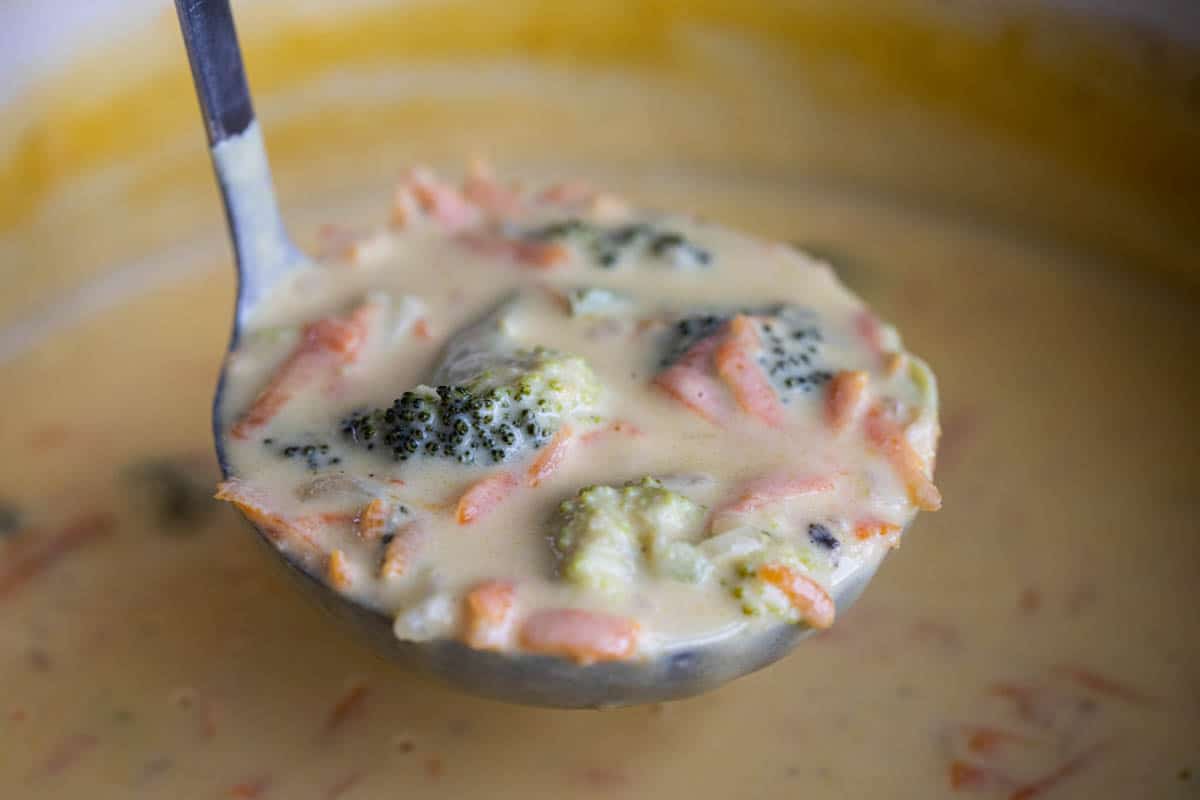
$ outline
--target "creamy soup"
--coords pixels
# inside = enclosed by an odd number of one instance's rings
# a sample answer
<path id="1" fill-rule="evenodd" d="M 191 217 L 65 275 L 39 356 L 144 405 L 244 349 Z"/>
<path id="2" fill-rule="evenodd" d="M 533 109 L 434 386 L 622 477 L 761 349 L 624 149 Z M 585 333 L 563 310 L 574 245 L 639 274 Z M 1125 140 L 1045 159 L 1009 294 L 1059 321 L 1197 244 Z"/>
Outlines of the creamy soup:
<path id="1" fill-rule="evenodd" d="M 1 473 L 0 664 L 1 795 L 7 798 L 248 798 L 875 797 L 1195 797 L 1200 766 L 1200 641 L 1195 624 L 1200 435 L 1195 418 L 1197 332 L 1193 299 L 1114 270 L 972 226 L 832 194 L 727 179 L 615 177 L 614 183 L 648 206 L 698 209 L 710 218 L 819 253 L 939 372 L 944 430 L 937 468 L 946 508 L 922 517 L 857 606 L 778 664 L 709 694 L 677 703 L 607 712 L 562 712 L 508 706 L 466 697 L 399 670 L 305 602 L 235 511 L 209 498 L 219 477 L 212 451 L 209 404 L 228 330 L 232 284 L 223 261 L 204 275 L 137 298 L 47 340 L 0 368 L 7 412 L 0 420 Z M 305 455 L 291 461 L 248 439 L 244 456 L 308 481 Z M 665 395 L 653 401 L 678 427 L 712 436 L 720 432 Z M 550 480 L 565 499 L 586 481 L 590 458 L 570 458 Z M 438 348 L 401 337 L 416 357 L 402 389 L 427 379 Z M 729 305 L 780 299 L 747 283 Z M 790 276 L 824 273 L 781 249 Z M 345 306 L 320 298 L 311 312 L 347 311 L 358 297 L 347 295 Z M 237 413 L 253 400 L 250 382 L 228 399 Z M 465 286 L 481 311 L 496 288 Z M 377 406 L 396 398 L 391 385 L 361 399 Z M 639 452 L 616 433 L 594 446 Z M 429 296 L 419 283 L 397 278 L 400 293 Z M 511 514 L 538 495 L 526 486 L 512 501 Z M 679 469 L 675 459 L 621 478 Z M 449 316 L 433 334 L 448 337 L 457 319 Z M 353 227 L 363 219 L 349 214 L 330 221 Z M 710 228 L 686 228 L 701 244 Z M 481 526 L 453 531 L 477 539 Z"/>
<path id="2" fill-rule="evenodd" d="M 902 351 L 897 334 L 840 285 L 832 269 L 789 248 L 681 216 L 635 211 L 619 199 L 575 183 L 525 191 L 500 182 L 478 164 L 460 189 L 421 169 L 400 182 L 388 227 L 365 234 L 333 227 L 323 231 L 324 261 L 292 275 L 257 306 L 229 361 L 221 416 L 230 476 L 217 495 L 236 504 L 292 559 L 352 600 L 395 616 L 395 634 L 406 641 L 453 637 L 476 649 L 533 652 L 579 661 L 637 659 L 781 622 L 824 629 L 835 621 L 834 595 L 860 571 L 874 568 L 919 508 L 935 510 L 942 502 L 930 476 L 938 430 L 934 378 L 922 361 Z"/>

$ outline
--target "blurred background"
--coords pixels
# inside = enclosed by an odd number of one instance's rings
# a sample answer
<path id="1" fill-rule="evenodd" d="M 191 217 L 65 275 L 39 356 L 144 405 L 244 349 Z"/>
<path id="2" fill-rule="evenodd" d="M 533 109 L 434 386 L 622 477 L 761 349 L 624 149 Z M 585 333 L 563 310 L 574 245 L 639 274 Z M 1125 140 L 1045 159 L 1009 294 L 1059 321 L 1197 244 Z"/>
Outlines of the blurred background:
<path id="1" fill-rule="evenodd" d="M 471 154 L 489 156 L 501 174 L 535 181 L 580 175 L 651 205 L 695 211 L 828 257 L 848 283 L 899 327 L 942 379 L 944 440 L 937 473 L 947 508 L 922 518 L 853 614 L 780 665 L 694 701 L 601 714 L 565 714 L 479 702 L 398 672 L 295 596 L 233 513 L 214 507 L 209 401 L 229 330 L 234 285 L 223 219 L 172 5 L 162 0 L 0 0 L 0 454 L 0 796 L 180 798 L 561 797 L 1034 797 L 988 772 L 999 763 L 1037 781 L 1079 772 L 1052 797 L 1196 797 L 1200 714 L 1200 639 L 1196 632 L 1200 441 L 1195 415 L 1200 218 L 1200 4 L 1194 0 L 352 0 L 249 0 L 233 4 L 285 214 L 299 243 L 312 246 L 319 223 L 382 224 L 398 171 L 420 161 L 456 174 Z M 1017 739 L 974 738 L 1000 725 Z"/>

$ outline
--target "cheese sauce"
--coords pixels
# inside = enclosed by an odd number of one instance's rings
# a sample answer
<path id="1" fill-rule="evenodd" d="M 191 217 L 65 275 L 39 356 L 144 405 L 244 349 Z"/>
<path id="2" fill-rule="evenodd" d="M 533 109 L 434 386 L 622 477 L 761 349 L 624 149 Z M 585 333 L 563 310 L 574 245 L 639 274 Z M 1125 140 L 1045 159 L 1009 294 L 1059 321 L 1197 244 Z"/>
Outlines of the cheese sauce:
<path id="1" fill-rule="evenodd" d="M 1194 797 L 1200 729 L 1200 644 L 1195 624 L 1200 433 L 1187 399 L 1200 392 L 1194 358 L 1200 344 L 1191 297 L 1006 236 L 907 210 L 759 184 L 698 179 L 679 182 L 626 180 L 623 188 L 659 207 L 695 207 L 714 219 L 825 252 L 850 285 L 937 367 L 943 399 L 938 479 L 947 507 L 921 520 L 854 610 L 778 665 L 691 701 L 601 713 L 568 713 L 506 706 L 465 697 L 398 670 L 313 608 L 276 571 L 237 513 L 208 498 L 217 479 L 207 410 L 227 333 L 232 284 L 224 270 L 145 295 L 51 339 L 0 369 L 8 411 L 0 420 L 2 564 L 0 568 L 1 794 L 7 798 L 170 798 L 579 797 Z M 554 477 L 564 496 L 588 479 L 582 458 Z M 406 368 L 418 382 L 439 356 L 431 343 Z M 676 425 L 712 434 L 680 406 Z M 781 270 L 812 270 L 795 256 L 779 254 Z M 402 293 L 424 294 L 416 276 L 396 281 Z M 463 282 L 480 309 L 494 293 Z M 775 294 L 746 284 L 746 301 L 763 301 Z M 268 460 L 260 441 L 246 455 Z M 455 533 L 482 540 L 471 525 Z"/>
<path id="2" fill-rule="evenodd" d="M 473 648 L 541 652 L 585 662 L 636 658 L 782 621 L 827 629 L 839 586 L 863 567 L 873 568 L 917 511 L 941 505 L 930 475 L 938 429 L 934 377 L 860 301 L 839 285 L 832 269 L 789 248 L 675 215 L 633 211 L 619 199 L 573 183 L 526 191 L 504 185 L 478 164 L 460 189 L 417 170 L 397 190 L 389 227 L 368 233 L 326 228 L 323 262 L 292 276 L 262 301 L 230 360 L 222 415 L 231 476 L 218 494 L 244 510 L 291 557 L 339 592 L 394 616 L 401 639 L 459 638 Z"/>

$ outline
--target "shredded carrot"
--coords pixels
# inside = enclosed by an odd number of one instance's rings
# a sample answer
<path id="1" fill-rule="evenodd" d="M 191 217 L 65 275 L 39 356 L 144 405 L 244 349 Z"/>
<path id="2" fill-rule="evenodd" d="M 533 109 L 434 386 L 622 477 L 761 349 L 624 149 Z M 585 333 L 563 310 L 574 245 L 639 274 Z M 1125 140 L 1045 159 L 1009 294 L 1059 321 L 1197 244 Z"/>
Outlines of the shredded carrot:
<path id="1" fill-rule="evenodd" d="M 1097 755 L 1105 748 L 1106 744 L 1102 743 L 1090 748 L 1069 759 L 1049 774 L 1035 781 L 1019 787 L 1009 796 L 1009 800 L 1029 800 L 1042 795 L 1066 779 L 1080 772 L 1094 761 Z"/>
<path id="2" fill-rule="evenodd" d="M 89 544 L 108 537 L 115 532 L 116 517 L 108 513 L 90 513 L 81 515 L 69 522 L 47 541 L 25 553 L 12 558 L 9 563 L 0 568 L 0 600 L 8 597 L 38 575 L 46 571 L 65 556 Z"/>
<path id="3" fill-rule="evenodd" d="M 864 309 L 857 314 L 854 319 L 854 326 L 857 333 L 875 356 L 882 358 L 884 353 L 883 338 L 883 328 L 878 318 L 869 311 Z"/>
<path id="4" fill-rule="evenodd" d="M 390 504 L 382 498 L 375 498 L 370 501 L 359 513 L 355 519 L 356 531 L 359 537 L 367 541 L 375 541 L 381 539 L 387 532 L 392 518 L 393 510 Z"/>
<path id="5" fill-rule="evenodd" d="M 949 768 L 949 781 L 952 789 L 957 790 L 983 789 L 994 785 L 994 779 L 991 772 L 980 767 L 960 760 L 953 760 Z"/>
<path id="6" fill-rule="evenodd" d="M 429 321 L 425 317 L 420 317 L 413 323 L 412 330 L 414 337 L 420 340 L 425 341 L 432 339 L 432 333 Z"/>
<path id="7" fill-rule="evenodd" d="M 635 438 L 643 436 L 644 432 L 634 424 L 619 420 L 583 434 L 579 437 L 581 443 L 589 444 L 606 437 L 610 434 L 617 434 Z"/>
<path id="8" fill-rule="evenodd" d="M 996 728 L 983 726 L 963 726 L 962 733 L 966 738 L 968 750 L 972 753 L 985 756 L 994 754 L 1008 745 L 1028 745 L 1031 741 L 1025 736 Z"/>
<path id="9" fill-rule="evenodd" d="M 723 425 L 731 411 L 722 386 L 715 378 L 712 371 L 713 356 L 719 344 L 719 337 L 713 336 L 697 342 L 677 361 L 655 377 L 653 383 L 698 415 L 716 425 Z"/>
<path id="10" fill-rule="evenodd" d="M 293 549 L 305 560 L 312 561 L 323 553 L 315 537 L 320 520 L 304 517 L 292 519 L 271 510 L 264 492 L 240 479 L 233 478 L 219 484 L 215 499 L 231 502 L 248 519 L 273 541 Z"/>
<path id="11" fill-rule="evenodd" d="M 855 534 L 856 538 L 862 541 L 868 540 L 877 537 L 887 537 L 895 535 L 901 531 L 901 526 L 896 524 L 872 518 L 859 521 L 855 526 Z"/>
<path id="12" fill-rule="evenodd" d="M 887 352 L 883 358 L 883 367 L 885 375 L 892 377 L 896 375 L 905 368 L 908 362 L 908 356 L 900 352 Z"/>
<path id="13" fill-rule="evenodd" d="M 831 597 L 819 584 L 786 565 L 778 564 L 764 564 L 757 571 L 757 577 L 765 582 L 774 586 L 784 592 L 793 606 L 800 613 L 802 620 L 812 628 L 825 629 L 832 625 L 836 614 L 836 607 Z"/>
<path id="14" fill-rule="evenodd" d="M 750 317 L 738 314 L 727 323 L 725 333 L 713 356 L 717 373 L 732 391 L 738 404 L 743 410 L 772 427 L 781 427 L 784 422 L 784 411 L 775 391 L 755 356 L 761 345 L 760 338 Z"/>
<path id="15" fill-rule="evenodd" d="M 784 473 L 773 473 L 748 482 L 740 491 L 737 498 L 732 502 L 717 509 L 715 516 L 731 513 L 742 513 L 751 512 L 770 504 L 794 498 L 817 494 L 829 493 L 835 490 L 836 484 L 834 478 L 791 475 Z"/>
<path id="16" fill-rule="evenodd" d="M 1055 673 L 1090 691 L 1137 704 L 1148 705 L 1153 703 L 1153 698 L 1138 689 L 1116 680 L 1105 676 L 1087 668 L 1070 665 L 1059 665 L 1054 668 Z"/>
<path id="17" fill-rule="evenodd" d="M 560 242 L 529 241 L 509 238 L 500 235 L 469 232 L 456 238 L 470 249 L 482 255 L 505 259 L 517 264 L 538 269 L 551 269 L 567 263 L 570 258 L 570 251 Z"/>
<path id="18" fill-rule="evenodd" d="M 419 550 L 428 539 L 428 528 L 418 520 L 407 524 L 395 531 L 392 538 L 387 544 L 380 564 L 379 577 L 385 579 L 401 577 L 413 562 Z"/>
<path id="19" fill-rule="evenodd" d="M 543 448 L 529 468 L 527 475 L 527 484 L 531 487 L 536 487 L 553 475 L 565 460 L 570 448 L 573 432 L 571 426 L 563 424 L 552 439 Z"/>
<path id="20" fill-rule="evenodd" d="M 359 256 L 358 235 L 352 230 L 344 226 L 326 223 L 320 226 L 318 230 L 318 247 L 317 256 L 321 261 L 335 260 L 350 264 L 357 262 Z"/>
<path id="21" fill-rule="evenodd" d="M 457 502 L 455 516 L 459 525 L 471 524 L 492 511 L 517 488 L 518 482 L 512 474 L 505 472 L 500 472 L 484 478 L 471 485 Z"/>
<path id="22" fill-rule="evenodd" d="M 421 210 L 449 229 L 457 229 L 473 223 L 476 218 L 476 210 L 463 196 L 459 190 L 438 180 L 430 171 L 422 169 L 411 170 L 407 179 L 407 187 Z"/>
<path id="23" fill-rule="evenodd" d="M 830 381 L 826 393 L 825 415 L 828 423 L 835 432 L 843 430 L 853 422 L 863 410 L 867 397 L 868 375 L 865 371 L 838 371 Z"/>
<path id="24" fill-rule="evenodd" d="M 296 394 L 311 384 L 320 376 L 334 372 L 339 366 L 355 361 L 365 342 L 370 328 L 369 323 L 378 309 L 371 303 L 361 306 L 345 319 L 333 317 L 314 321 L 304 327 L 300 341 L 280 366 L 246 412 L 231 428 L 233 438 L 247 439 L 270 422 Z"/>
<path id="25" fill-rule="evenodd" d="M 334 526 L 335 525 L 353 525 L 358 516 L 352 512 L 320 512 L 314 515 L 315 519 L 324 525 Z"/>
<path id="26" fill-rule="evenodd" d="M 513 188 L 503 186 L 497 181 L 489 164 L 481 159 L 473 159 L 469 166 L 467 175 L 461 192 L 465 200 L 483 211 L 496 216 L 510 215 L 517 211 L 521 204 L 520 192 Z"/>
<path id="27" fill-rule="evenodd" d="M 536 612 L 523 622 L 519 634 L 520 645 L 527 651 L 564 657 L 584 666 L 596 662 L 628 659 L 636 653 L 640 634 L 640 625 L 633 619 L 597 612 L 574 609 L 551 609 Z"/>
<path id="28" fill-rule="evenodd" d="M 352 718 L 359 715 L 365 711 L 365 702 L 369 694 L 369 687 L 365 684 L 360 682 L 353 685 L 345 691 L 330 711 L 322 728 L 322 734 L 331 735 L 339 729 Z"/>
<path id="29" fill-rule="evenodd" d="M 330 586 L 340 591 L 344 591 L 350 588 L 352 581 L 349 572 L 349 563 L 345 554 L 340 549 L 335 549 L 328 555 L 327 568 L 327 579 Z"/>
<path id="30" fill-rule="evenodd" d="M 477 585 L 465 595 L 463 608 L 462 639 L 468 646 L 478 650 L 506 650 L 515 616 L 515 585 L 507 581 L 490 580 Z"/>
<path id="31" fill-rule="evenodd" d="M 866 415 L 866 434 L 869 442 L 886 456 L 905 482 L 912 502 L 921 510 L 934 511 L 940 509 L 942 500 L 940 493 L 929 477 L 926 464 L 908 440 L 903 428 L 877 403 Z"/>
<path id="32" fill-rule="evenodd" d="M 271 779 L 267 776 L 259 776 L 238 783 L 232 786 L 229 791 L 229 795 L 240 800 L 253 800 L 265 796 L 271 784 Z"/>

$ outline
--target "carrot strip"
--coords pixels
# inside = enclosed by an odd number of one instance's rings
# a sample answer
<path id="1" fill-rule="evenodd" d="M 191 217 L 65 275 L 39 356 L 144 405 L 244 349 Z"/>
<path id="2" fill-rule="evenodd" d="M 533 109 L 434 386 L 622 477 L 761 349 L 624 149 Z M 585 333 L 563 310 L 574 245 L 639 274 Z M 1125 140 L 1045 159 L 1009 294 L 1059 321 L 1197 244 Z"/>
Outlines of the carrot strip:
<path id="1" fill-rule="evenodd" d="M 356 531 L 359 537 L 367 541 L 375 541 L 381 539 L 386 533 L 392 518 L 392 509 L 389 503 L 381 498 L 374 498 L 361 511 L 355 519 Z"/>
<path id="2" fill-rule="evenodd" d="M 800 614 L 805 623 L 816 629 L 826 629 L 833 624 L 836 613 L 836 607 L 831 597 L 818 583 L 787 566 L 779 564 L 764 564 L 757 571 L 757 577 L 783 591 Z"/>
<path id="3" fill-rule="evenodd" d="M 304 560 L 314 561 L 323 553 L 315 537 L 319 519 L 305 517 L 293 519 L 268 509 L 265 493 L 237 477 L 219 484 L 215 499 L 230 502 L 248 519 L 276 544 L 294 548 Z"/>
<path id="4" fill-rule="evenodd" d="M 563 424 L 549 443 L 546 444 L 530 467 L 527 474 L 527 484 L 531 487 L 536 487 L 546 480 L 561 466 L 569 451 L 573 433 L 571 426 Z"/>
<path id="5" fill-rule="evenodd" d="M 1009 800 L 1028 800 L 1043 795 L 1055 786 L 1070 777 L 1080 772 L 1094 761 L 1097 755 L 1105 748 L 1106 744 L 1102 743 L 1090 748 L 1069 759 L 1052 772 L 1037 780 L 1018 788 L 1009 796 Z"/>
<path id="6" fill-rule="evenodd" d="M 449 229 L 459 229 L 476 221 L 476 209 L 468 203 L 459 190 L 438 180 L 431 171 L 420 169 L 410 171 L 406 182 L 407 188 L 421 210 Z"/>
<path id="7" fill-rule="evenodd" d="M 271 780 L 269 776 L 257 776 L 241 782 L 232 786 L 229 791 L 229 795 L 240 800 L 252 800 L 263 797 L 267 792 L 271 784 Z"/>
<path id="8" fill-rule="evenodd" d="M 767 376 L 755 359 L 754 354 L 761 346 L 760 338 L 750 317 L 739 314 L 728 322 L 724 337 L 714 353 L 714 357 L 717 373 L 732 391 L 738 404 L 743 410 L 772 427 L 781 427 L 784 423 L 784 410 Z"/>
<path id="9" fill-rule="evenodd" d="M 358 308 L 347 318 L 327 318 L 308 323 L 303 329 L 300 341 L 280 366 L 246 412 L 232 427 L 230 433 L 235 439 L 247 439 L 270 422 L 296 394 L 310 385 L 321 375 L 332 373 L 340 366 L 355 361 L 365 342 L 377 307 L 369 303 Z"/>
<path id="10" fill-rule="evenodd" d="M 352 718 L 359 715 L 365 710 L 364 704 L 369 694 L 369 687 L 363 683 L 357 683 L 352 686 L 340 697 L 331 710 L 322 728 L 322 734 L 331 735 Z"/>
<path id="11" fill-rule="evenodd" d="M 463 606 L 462 639 L 468 646 L 478 650 L 494 650 L 501 651 L 506 649 L 515 617 L 515 586 L 511 582 L 492 580 L 477 585 L 466 594 Z"/>
<path id="12" fill-rule="evenodd" d="M 712 359 L 720 341 L 716 335 L 697 342 L 677 361 L 654 378 L 653 383 L 691 410 L 708 421 L 719 426 L 723 425 L 731 412 L 725 397 L 724 389 L 712 374 Z"/>
<path id="13" fill-rule="evenodd" d="M 327 564 L 327 579 L 330 586 L 340 591 L 344 591 L 350 588 L 352 581 L 349 572 L 349 562 L 343 551 L 336 549 L 329 554 Z"/>
<path id="14" fill-rule="evenodd" d="M 753 511 L 773 503 L 804 496 L 832 492 L 836 489 L 835 479 L 826 477 L 797 476 L 780 473 L 767 475 L 751 481 L 744 486 L 736 500 L 717 509 L 715 517 L 730 513 L 744 513 Z"/>
<path id="15" fill-rule="evenodd" d="M 856 538 L 862 541 L 868 540 L 875 537 L 888 537 L 900 532 L 901 526 L 896 524 L 876 519 L 868 519 L 858 522 L 855 526 L 855 534 Z"/>
<path id="16" fill-rule="evenodd" d="M 520 191 L 502 186 L 496 179 L 489 164 L 481 159 L 474 159 L 469 166 L 468 173 L 462 188 L 462 195 L 466 201 L 483 211 L 496 216 L 510 215 L 520 209 L 521 201 Z"/>
<path id="17" fill-rule="evenodd" d="M 866 422 L 866 433 L 868 441 L 885 455 L 893 465 L 907 485 L 910 498 L 920 510 L 935 511 L 941 507 L 941 495 L 927 473 L 927 466 L 922 458 L 913 448 L 904 433 L 904 429 L 877 404 L 868 412 Z"/>
<path id="18" fill-rule="evenodd" d="M 414 337 L 420 340 L 425 341 L 432 339 L 432 333 L 429 321 L 425 318 L 421 317 L 414 322 L 412 326 L 412 330 Z"/>
<path id="19" fill-rule="evenodd" d="M 414 521 L 403 526 L 395 532 L 392 538 L 387 544 L 380 564 L 379 577 L 383 579 L 397 578 L 405 574 L 420 549 L 428 539 L 428 530 L 422 523 Z"/>
<path id="20" fill-rule="evenodd" d="M 862 411 L 867 397 L 868 373 L 861 371 L 840 371 L 830 380 L 826 395 L 825 412 L 826 419 L 831 428 L 836 432 L 842 431 L 856 419 Z"/>
<path id="21" fill-rule="evenodd" d="M 1070 665 L 1059 665 L 1054 668 L 1055 673 L 1092 692 L 1106 695 L 1132 703 L 1146 705 L 1153 704 L 1153 698 L 1141 691 L 1124 683 L 1100 674 L 1087 668 Z"/>
<path id="22" fill-rule="evenodd" d="M 884 357 L 883 334 L 883 328 L 880 320 L 869 311 L 864 309 L 855 315 L 853 322 L 855 331 L 873 353 L 880 358 Z"/>
<path id="23" fill-rule="evenodd" d="M 570 252 L 563 243 L 555 242 L 529 241 L 504 237 L 499 235 L 470 232 L 459 236 L 458 240 L 480 255 L 506 259 L 517 264 L 539 269 L 552 269 L 568 262 L 570 258 Z"/>
<path id="24" fill-rule="evenodd" d="M 1027 745 L 1031 742 L 1028 737 L 1000 729 L 983 726 L 963 726 L 962 733 L 966 737 L 967 749 L 972 753 L 980 755 L 992 755 L 1009 745 Z"/>
<path id="25" fill-rule="evenodd" d="M 461 526 L 472 523 L 489 513 L 517 488 L 518 482 L 511 473 L 501 472 L 484 478 L 471 485 L 458 501 L 456 509 L 456 520 Z"/>
<path id="26" fill-rule="evenodd" d="M 996 770 L 984 768 L 968 762 L 956 759 L 949 766 L 949 782 L 952 789 L 958 791 L 983 791 L 1013 785 L 1014 781 L 1002 773 Z"/>
<path id="27" fill-rule="evenodd" d="M 635 620 L 603 613 L 574 609 L 551 609 L 533 613 L 521 626 L 519 636 L 520 645 L 527 651 L 569 658 L 582 666 L 597 662 L 628 659 L 636 653 L 641 627 Z"/>
<path id="28" fill-rule="evenodd" d="M 579 437 L 580 443 L 591 444 L 611 434 L 625 435 L 634 438 L 643 436 L 644 432 L 639 428 L 631 423 L 619 420 L 604 426 L 584 433 Z"/>
<path id="29" fill-rule="evenodd" d="M 115 530 L 115 517 L 108 513 L 93 513 L 81 515 L 68 523 L 48 540 L 32 551 L 13 559 L 0 573 L 0 600 L 14 593 L 31 580 L 51 567 L 62 558 L 88 544 L 110 536 Z"/>

